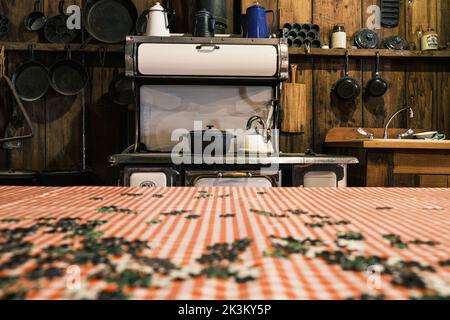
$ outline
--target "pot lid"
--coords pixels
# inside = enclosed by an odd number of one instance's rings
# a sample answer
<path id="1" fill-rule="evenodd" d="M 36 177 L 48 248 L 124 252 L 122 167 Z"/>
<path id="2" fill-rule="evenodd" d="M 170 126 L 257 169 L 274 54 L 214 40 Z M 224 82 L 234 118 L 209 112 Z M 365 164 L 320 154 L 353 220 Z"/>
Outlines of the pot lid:
<path id="1" fill-rule="evenodd" d="M 385 44 L 384 44 L 387 49 L 398 50 L 406 50 L 408 46 L 408 44 L 405 39 L 404 39 L 399 36 L 392 36 L 385 39 Z"/>
<path id="2" fill-rule="evenodd" d="M 152 7 L 151 7 L 149 11 L 165 11 L 164 7 L 161 6 L 160 2 L 158 2 Z"/>
<path id="3" fill-rule="evenodd" d="M 369 49 L 373 49 L 378 48 L 379 44 L 379 38 L 377 34 L 377 33 L 372 30 L 368 29 L 362 29 L 356 33 L 355 38 L 355 43 L 358 48 Z"/>

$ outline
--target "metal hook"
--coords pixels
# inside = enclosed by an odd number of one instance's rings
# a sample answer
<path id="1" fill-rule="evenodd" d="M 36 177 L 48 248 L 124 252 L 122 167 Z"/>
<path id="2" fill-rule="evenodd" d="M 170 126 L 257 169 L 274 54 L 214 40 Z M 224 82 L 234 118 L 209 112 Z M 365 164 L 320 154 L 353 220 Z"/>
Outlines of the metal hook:
<path id="1" fill-rule="evenodd" d="M 107 51 L 105 47 L 103 46 L 102 46 L 98 48 L 98 51 L 100 63 L 103 68 L 105 66 L 106 56 Z"/>

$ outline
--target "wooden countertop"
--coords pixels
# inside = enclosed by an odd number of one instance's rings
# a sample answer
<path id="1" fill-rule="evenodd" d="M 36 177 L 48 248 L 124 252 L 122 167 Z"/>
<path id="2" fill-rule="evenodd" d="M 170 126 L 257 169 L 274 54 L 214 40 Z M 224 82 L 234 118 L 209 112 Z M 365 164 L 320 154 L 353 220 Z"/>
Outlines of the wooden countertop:
<path id="1" fill-rule="evenodd" d="M 328 134 L 326 138 L 325 147 L 350 148 L 381 149 L 416 149 L 439 150 L 450 150 L 450 140 L 441 140 L 443 141 L 433 140 L 405 139 L 401 140 L 393 138 L 399 134 L 405 132 L 405 129 L 389 129 L 390 139 L 380 139 L 376 138 L 372 140 L 367 139 L 361 136 L 357 131 L 358 128 L 333 128 Z M 365 131 L 372 133 L 377 137 L 381 137 L 383 134 L 383 129 L 379 128 L 366 128 Z M 415 132 L 422 132 L 426 130 L 415 130 Z"/>

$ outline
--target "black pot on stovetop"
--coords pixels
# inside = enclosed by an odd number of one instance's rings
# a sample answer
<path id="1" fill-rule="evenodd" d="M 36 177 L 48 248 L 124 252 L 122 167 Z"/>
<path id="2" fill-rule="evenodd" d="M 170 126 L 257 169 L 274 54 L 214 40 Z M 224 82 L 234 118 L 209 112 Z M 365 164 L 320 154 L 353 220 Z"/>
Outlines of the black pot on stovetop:
<path id="1" fill-rule="evenodd" d="M 230 149 L 233 141 L 232 141 L 236 136 L 230 133 L 216 129 L 212 126 L 207 126 L 208 130 L 196 131 L 190 131 L 188 136 L 190 151 L 190 153 L 195 155 L 199 154 L 206 155 L 205 150 L 213 156 L 226 155 Z M 222 148 L 218 152 L 222 154 L 217 154 L 215 148 L 210 152 L 211 148 L 215 147 L 209 146 L 217 141 L 218 138 L 221 143 Z"/>

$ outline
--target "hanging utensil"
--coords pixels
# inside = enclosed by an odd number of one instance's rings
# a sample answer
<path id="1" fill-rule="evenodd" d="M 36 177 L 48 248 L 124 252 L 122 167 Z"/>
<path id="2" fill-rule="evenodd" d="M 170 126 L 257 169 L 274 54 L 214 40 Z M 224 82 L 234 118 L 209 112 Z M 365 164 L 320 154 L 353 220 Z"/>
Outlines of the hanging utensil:
<path id="1" fill-rule="evenodd" d="M 50 84 L 55 91 L 63 95 L 69 96 L 72 95 L 76 95 L 82 91 L 86 87 L 89 78 L 88 73 L 85 67 L 76 60 L 72 59 L 70 46 L 67 46 L 67 58 L 55 63 L 49 70 L 49 74 Z"/>
<path id="2" fill-rule="evenodd" d="M 5 74 L 5 65 L 6 67 L 5 60 L 6 56 L 5 55 L 5 49 L 3 46 L 0 51 L 0 80 L 5 82 L 15 101 L 18 108 L 22 114 L 29 128 L 29 134 L 25 134 L 20 136 L 8 137 L 0 139 L 0 143 L 16 141 L 28 139 L 32 138 L 34 136 L 34 132 L 32 124 L 29 116 L 26 110 L 23 105 L 21 100 L 16 91 L 12 82 Z M 6 96 L 3 93 L 2 96 Z"/>
<path id="3" fill-rule="evenodd" d="M 349 54 L 347 49 L 345 55 L 345 76 L 336 82 L 334 86 L 333 91 L 337 97 L 343 100 L 354 100 L 360 93 L 361 89 L 359 84 L 356 79 L 349 77 L 348 69 L 349 59 Z"/>
<path id="4" fill-rule="evenodd" d="M 19 66 L 12 77 L 12 81 L 19 96 L 24 101 L 31 102 L 42 98 L 47 92 L 49 88 L 48 69 L 42 64 L 35 60 L 34 51 L 34 45 L 30 45 L 29 49 L 31 58 L 31 60 Z"/>
<path id="5" fill-rule="evenodd" d="M 69 17 L 64 13 L 64 0 L 60 0 L 59 5 L 59 15 L 52 17 L 48 18 L 46 23 L 44 27 L 44 35 L 47 41 L 51 43 L 61 43 L 65 44 L 73 42 L 79 35 L 80 31 L 76 29 L 69 29 L 67 26 L 67 21 Z"/>
<path id="6" fill-rule="evenodd" d="M 134 99 L 133 82 L 131 78 L 127 77 L 125 73 L 123 72 L 114 77 L 114 78 L 110 84 L 109 89 L 109 96 L 112 102 L 122 106 L 126 106 L 134 103 Z"/>
<path id="7" fill-rule="evenodd" d="M 44 28 L 44 27 L 46 23 L 47 19 L 45 15 L 41 10 L 41 0 L 36 0 L 34 4 L 34 11 L 27 16 L 24 20 L 24 25 L 27 30 L 33 32 L 39 31 Z"/>
<path id="8" fill-rule="evenodd" d="M 379 71 L 380 58 L 380 54 L 378 51 L 376 54 L 376 67 L 375 76 L 370 80 L 369 81 L 366 87 L 366 92 L 368 92 L 371 96 L 375 97 L 379 97 L 383 96 L 386 92 L 388 88 L 388 85 L 386 81 L 380 76 Z"/>
<path id="9" fill-rule="evenodd" d="M 106 43 L 119 43 L 124 41 L 127 35 L 133 34 L 138 16 L 137 10 L 132 1 L 126 0 L 88 0 L 83 9 L 83 15 L 82 15 L 85 28 L 91 36 L 99 41 Z"/>

